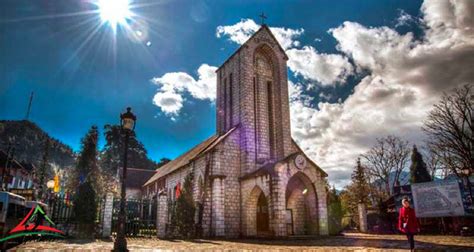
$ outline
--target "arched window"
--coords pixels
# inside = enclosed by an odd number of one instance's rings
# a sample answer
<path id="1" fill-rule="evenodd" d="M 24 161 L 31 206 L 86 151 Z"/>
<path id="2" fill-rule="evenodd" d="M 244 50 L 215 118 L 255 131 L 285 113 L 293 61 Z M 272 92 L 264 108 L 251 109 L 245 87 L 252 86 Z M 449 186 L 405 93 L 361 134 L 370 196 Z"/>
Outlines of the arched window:
<path id="1" fill-rule="evenodd" d="M 275 66 L 271 57 L 273 54 L 272 49 L 267 46 L 262 46 L 255 51 L 254 60 L 254 90 L 255 94 L 254 98 L 255 124 L 256 154 L 256 159 L 257 163 L 263 163 L 268 160 L 274 158 L 274 111 L 274 100 Z"/>

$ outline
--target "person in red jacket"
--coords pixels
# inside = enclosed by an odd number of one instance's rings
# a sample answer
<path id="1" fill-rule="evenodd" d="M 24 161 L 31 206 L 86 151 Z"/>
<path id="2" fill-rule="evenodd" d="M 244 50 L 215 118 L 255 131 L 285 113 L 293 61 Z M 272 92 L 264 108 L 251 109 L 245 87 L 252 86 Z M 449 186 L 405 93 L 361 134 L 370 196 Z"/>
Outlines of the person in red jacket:
<path id="1" fill-rule="evenodd" d="M 406 234 L 410 247 L 410 248 L 413 252 L 415 246 L 414 241 L 414 235 L 420 232 L 418 221 L 416 217 L 415 211 L 414 209 L 410 207 L 410 203 L 408 198 L 406 196 L 402 201 L 402 206 L 400 210 L 398 222 L 398 229 L 402 232 Z"/>

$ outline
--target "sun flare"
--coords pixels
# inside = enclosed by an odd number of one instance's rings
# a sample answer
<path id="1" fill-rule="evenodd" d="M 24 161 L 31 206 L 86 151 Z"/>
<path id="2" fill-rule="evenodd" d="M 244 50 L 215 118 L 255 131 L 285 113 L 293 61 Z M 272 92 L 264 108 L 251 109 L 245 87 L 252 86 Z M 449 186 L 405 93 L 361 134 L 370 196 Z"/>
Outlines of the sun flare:
<path id="1" fill-rule="evenodd" d="M 99 8 L 101 18 L 103 22 L 108 22 L 111 27 L 115 30 L 118 24 L 125 24 L 127 20 L 131 15 L 129 3 L 129 0 L 98 0 L 97 4 Z"/>

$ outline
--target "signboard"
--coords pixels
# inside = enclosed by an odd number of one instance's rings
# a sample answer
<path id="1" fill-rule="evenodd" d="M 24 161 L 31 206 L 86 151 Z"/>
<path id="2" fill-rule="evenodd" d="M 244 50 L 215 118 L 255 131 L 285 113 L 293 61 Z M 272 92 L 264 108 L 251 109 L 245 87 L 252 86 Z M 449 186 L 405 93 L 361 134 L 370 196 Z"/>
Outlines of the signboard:
<path id="1" fill-rule="evenodd" d="M 13 188 L 9 190 L 11 193 L 19 195 L 23 197 L 28 201 L 32 201 L 34 198 L 34 190 L 32 189 L 21 189 Z"/>
<path id="2" fill-rule="evenodd" d="M 416 183 L 411 185 L 412 193 L 414 201 L 414 206 L 417 217 L 435 217 L 458 216 L 463 216 L 465 213 L 459 183 L 455 180 L 440 180 L 442 181 L 437 181 L 422 183 Z"/>

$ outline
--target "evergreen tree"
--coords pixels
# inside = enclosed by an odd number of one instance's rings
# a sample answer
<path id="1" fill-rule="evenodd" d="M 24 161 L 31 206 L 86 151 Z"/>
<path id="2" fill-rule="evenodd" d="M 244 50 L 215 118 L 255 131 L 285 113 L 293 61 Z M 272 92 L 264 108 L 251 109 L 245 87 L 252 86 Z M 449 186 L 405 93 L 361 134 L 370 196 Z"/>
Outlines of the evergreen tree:
<path id="1" fill-rule="evenodd" d="M 38 200 L 43 201 L 44 196 L 45 198 L 44 192 L 46 191 L 45 188 L 46 183 L 45 178 L 47 176 L 47 172 L 49 167 L 49 162 L 48 164 L 49 156 L 50 142 L 49 138 L 45 138 L 44 148 L 41 165 L 40 166 L 37 173 L 37 180 L 39 185 L 38 192 Z"/>
<path id="2" fill-rule="evenodd" d="M 97 195 L 95 190 L 90 182 L 86 182 L 79 185 L 76 195 L 74 204 L 74 208 L 75 218 L 79 224 L 86 224 L 86 225 L 81 225 L 84 227 L 83 231 L 90 232 L 93 226 L 87 225 L 87 224 L 94 224 L 96 219 L 97 211 Z"/>
<path id="3" fill-rule="evenodd" d="M 423 160 L 423 158 L 420 152 L 418 151 L 416 146 L 414 144 L 411 157 L 411 161 L 412 161 L 410 168 L 410 183 L 416 183 L 427 182 L 431 181 L 431 177 L 427 169 L 426 163 Z"/>
<path id="4" fill-rule="evenodd" d="M 334 235 L 339 234 L 342 230 L 342 218 L 344 214 L 341 199 L 337 193 L 335 188 L 333 186 L 333 189 L 328 192 L 328 220 L 329 234 Z"/>
<path id="5" fill-rule="evenodd" d="M 82 232 L 91 234 L 94 222 L 96 218 L 97 210 L 97 190 L 101 188 L 100 179 L 101 181 L 97 158 L 98 156 L 98 149 L 97 145 L 98 139 L 98 131 L 96 126 L 92 126 L 86 135 L 81 141 L 82 146 L 77 161 L 74 179 L 75 180 L 76 190 L 74 207 L 74 211 L 76 219 L 80 224 L 92 224 L 90 225 L 82 225 Z"/>
<path id="6" fill-rule="evenodd" d="M 124 137 L 120 125 L 104 125 L 104 134 L 106 142 L 100 156 L 100 167 L 106 172 L 111 175 L 115 175 L 117 172 L 117 168 L 122 167 L 123 165 L 124 141 Z M 128 155 L 128 167 L 131 167 L 145 169 L 156 169 L 157 167 L 156 163 L 149 159 L 147 155 L 147 151 L 144 147 L 142 143 L 137 140 L 135 132 L 131 131 L 129 136 Z"/>
<path id="7" fill-rule="evenodd" d="M 351 176 L 353 186 L 352 187 L 355 198 L 359 201 L 356 203 L 362 203 L 367 204 L 368 202 L 368 197 L 370 188 L 366 178 L 365 170 L 363 166 L 361 165 L 360 158 L 357 159 L 357 164 Z"/>
<path id="8" fill-rule="evenodd" d="M 174 208 L 172 212 L 171 221 L 176 227 L 176 231 L 174 235 L 185 238 L 190 238 L 195 236 L 195 213 L 196 209 L 193 197 L 193 174 L 189 173 L 186 177 L 180 195 L 176 200 Z"/>
<path id="9" fill-rule="evenodd" d="M 163 166 L 171 161 L 171 159 L 164 157 L 162 158 L 161 158 L 159 162 L 157 164 L 157 168 L 159 168 Z"/>

